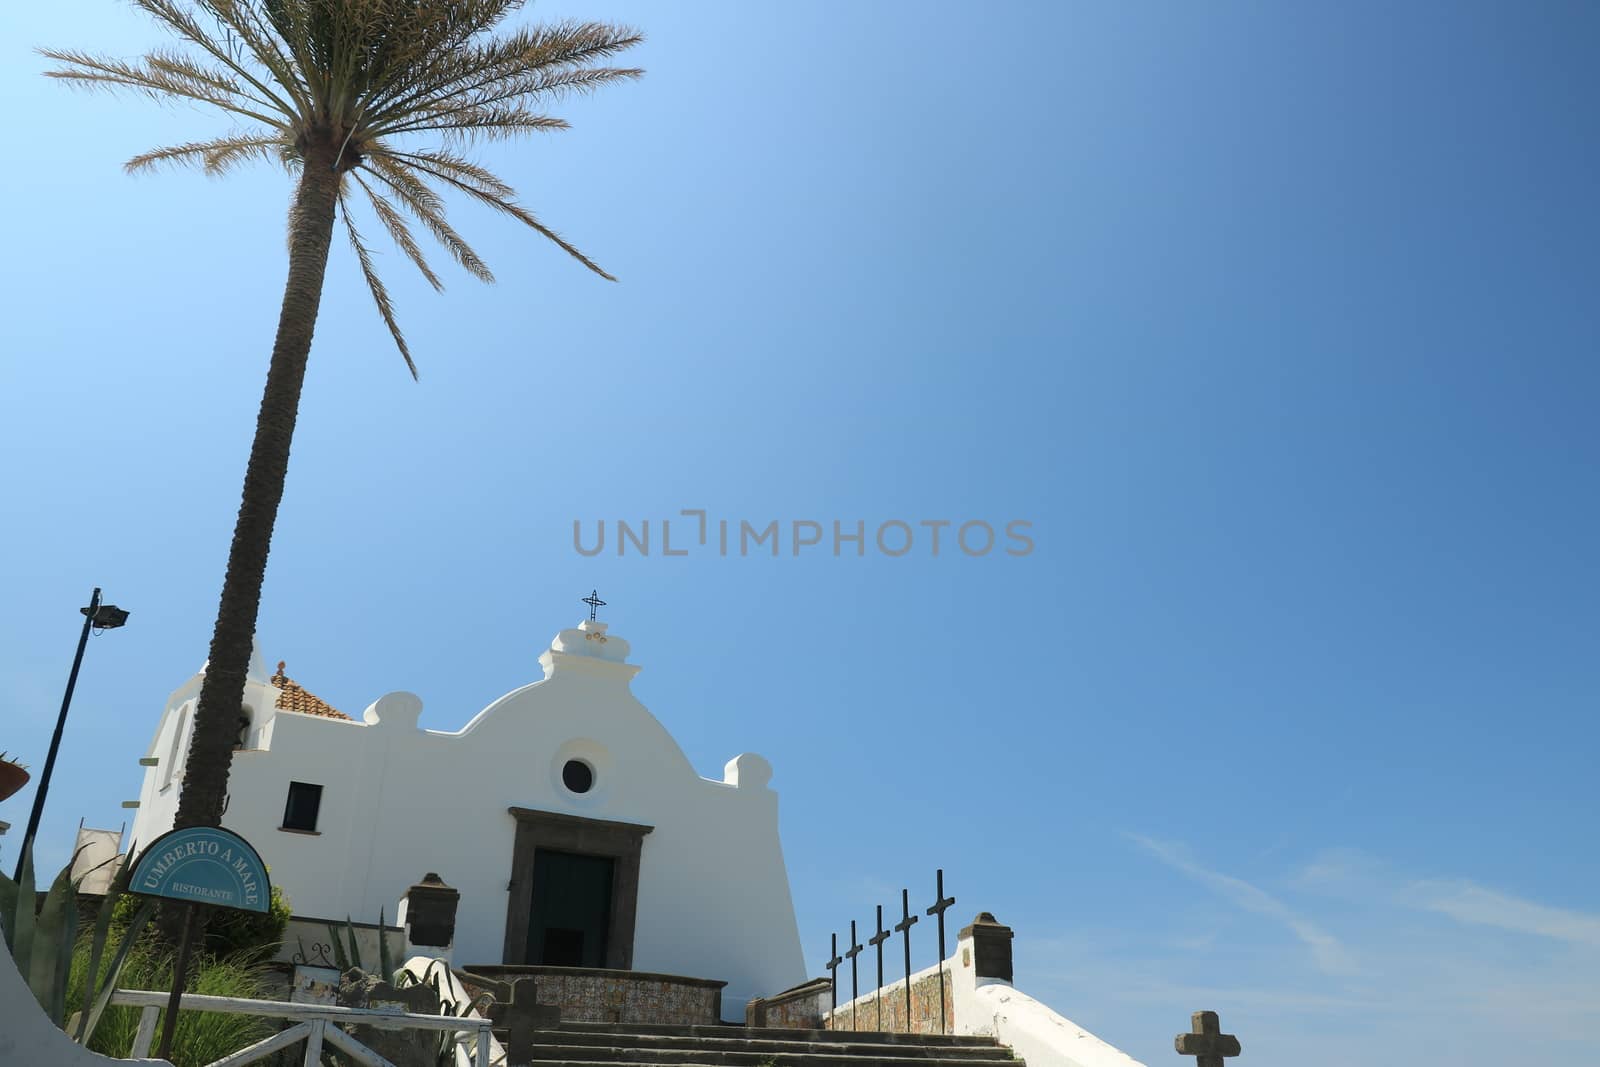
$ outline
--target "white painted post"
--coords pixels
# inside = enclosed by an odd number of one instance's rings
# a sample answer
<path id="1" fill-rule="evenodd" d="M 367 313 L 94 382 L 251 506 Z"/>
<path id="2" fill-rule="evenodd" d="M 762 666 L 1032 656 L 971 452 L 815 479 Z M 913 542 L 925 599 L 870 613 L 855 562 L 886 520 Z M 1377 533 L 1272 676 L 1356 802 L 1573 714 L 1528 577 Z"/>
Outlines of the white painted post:
<path id="1" fill-rule="evenodd" d="M 255 1062 L 283 1048 L 296 1043 L 308 1035 L 313 1023 L 300 1023 L 237 1051 L 213 1063 L 208 1067 L 239 1067 L 244 1064 Z"/>
<path id="2" fill-rule="evenodd" d="M 303 1067 L 321 1067 L 321 1053 L 324 1035 L 327 1025 L 325 1021 L 319 1020 L 310 1024 L 310 1030 L 307 1037 L 305 1057 L 303 1063 Z"/>
<path id="3" fill-rule="evenodd" d="M 368 1067 L 395 1067 L 395 1065 L 336 1026 L 325 1030 L 325 1035 L 333 1045 L 347 1054 L 358 1063 Z"/>
<path id="4" fill-rule="evenodd" d="M 477 1032 L 475 1067 L 489 1067 L 490 1061 L 490 1028 L 480 1025 Z"/>
<path id="5" fill-rule="evenodd" d="M 153 1005 L 146 1007 L 142 1010 L 135 1038 L 129 1056 L 134 1059 L 140 1059 L 147 1058 L 153 1041 L 159 1009 Z"/>

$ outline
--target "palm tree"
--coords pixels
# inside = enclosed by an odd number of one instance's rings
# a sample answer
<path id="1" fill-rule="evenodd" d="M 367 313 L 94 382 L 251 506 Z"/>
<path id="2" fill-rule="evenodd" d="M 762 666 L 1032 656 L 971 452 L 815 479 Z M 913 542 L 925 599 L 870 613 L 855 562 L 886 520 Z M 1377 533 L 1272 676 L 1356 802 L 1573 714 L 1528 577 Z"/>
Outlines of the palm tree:
<path id="1" fill-rule="evenodd" d="M 443 193 L 459 194 L 526 224 L 603 278 L 615 280 L 516 201 L 514 189 L 463 154 L 468 146 L 565 128 L 566 123 L 535 109 L 545 101 L 641 75 L 641 70 L 602 65 L 643 38 L 625 26 L 572 22 L 495 31 L 523 0 L 132 0 L 182 43 L 127 61 L 62 50 L 41 52 L 60 65 L 46 75 L 89 88 L 130 89 L 152 97 L 206 104 L 247 126 L 214 139 L 155 149 L 127 162 L 130 173 L 168 164 L 197 166 L 214 176 L 251 161 L 279 161 L 297 181 L 288 223 L 288 275 L 197 711 L 176 826 L 219 824 L 273 528 L 284 487 L 288 459 L 335 223 L 342 221 L 380 315 L 414 378 L 416 368 L 364 238 L 350 215 L 351 202 L 364 197 L 384 230 L 436 290 L 442 286 L 411 231 L 418 222 L 468 274 L 492 282 L 489 268 L 446 221 Z"/>

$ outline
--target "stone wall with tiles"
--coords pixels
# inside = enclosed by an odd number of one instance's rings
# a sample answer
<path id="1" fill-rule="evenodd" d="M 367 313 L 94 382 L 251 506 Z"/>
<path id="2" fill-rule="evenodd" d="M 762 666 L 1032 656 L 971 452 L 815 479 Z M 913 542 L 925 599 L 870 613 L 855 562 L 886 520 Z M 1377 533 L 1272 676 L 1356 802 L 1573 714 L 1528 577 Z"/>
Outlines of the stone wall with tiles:
<path id="1" fill-rule="evenodd" d="M 825 1028 L 836 1030 L 875 1030 L 929 1034 L 955 1031 L 954 983 L 951 971 L 954 961 L 943 963 L 943 1017 L 940 1008 L 941 989 L 940 968 L 936 966 L 911 975 L 911 1005 L 908 1025 L 904 978 L 823 1015 Z"/>
<path id="2" fill-rule="evenodd" d="M 823 1019 L 830 1006 L 830 982 L 826 979 L 816 979 L 769 998 L 756 998 L 747 1003 L 745 1020 L 747 1026 L 793 1029 L 824 1029 Z"/>
<path id="3" fill-rule="evenodd" d="M 456 973 L 471 992 L 490 991 L 502 1002 L 509 998 L 509 982 L 532 976 L 536 981 L 536 1003 L 558 1007 L 563 1021 L 680 1024 L 719 1024 L 724 982 L 655 973 L 604 969 L 496 965 L 467 967 Z"/>

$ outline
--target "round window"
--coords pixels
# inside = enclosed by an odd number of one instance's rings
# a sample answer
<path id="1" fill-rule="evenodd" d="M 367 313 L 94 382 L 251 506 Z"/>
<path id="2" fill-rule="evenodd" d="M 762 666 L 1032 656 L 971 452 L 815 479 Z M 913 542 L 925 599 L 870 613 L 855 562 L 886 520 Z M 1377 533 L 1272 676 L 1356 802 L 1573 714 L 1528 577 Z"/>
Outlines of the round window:
<path id="1" fill-rule="evenodd" d="M 573 759 L 566 762 L 562 771 L 562 780 L 565 786 L 573 792 L 578 794 L 587 793 L 594 785 L 594 773 L 590 765 L 580 760 Z"/>

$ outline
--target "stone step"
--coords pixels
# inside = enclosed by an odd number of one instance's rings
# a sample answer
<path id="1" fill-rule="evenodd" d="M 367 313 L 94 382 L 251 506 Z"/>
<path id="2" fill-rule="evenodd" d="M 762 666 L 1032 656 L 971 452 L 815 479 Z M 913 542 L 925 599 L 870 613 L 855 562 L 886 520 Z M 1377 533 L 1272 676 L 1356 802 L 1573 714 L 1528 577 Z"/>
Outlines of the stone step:
<path id="1" fill-rule="evenodd" d="M 901 1067 L 904 1061 L 848 1056 L 770 1054 L 764 1057 L 755 1057 L 752 1062 L 770 1063 L 782 1067 Z M 549 1050 L 535 1045 L 533 1054 L 525 1063 L 534 1067 L 616 1067 L 618 1061 L 594 1058 L 564 1058 L 550 1054 Z M 683 1060 L 655 1060 L 647 1059 L 623 1061 L 637 1067 L 721 1067 L 728 1062 L 713 1055 Z M 962 1060 L 929 1060 L 918 1062 L 939 1067 L 968 1067 L 974 1061 Z M 592 1053 L 593 1049 L 568 1050 L 585 1054 Z M 1015 1062 L 1021 1067 L 1025 1067 L 1020 1060 Z M 524 1067 L 524 1063 L 520 1061 L 517 1067 Z"/>
<path id="2" fill-rule="evenodd" d="M 689 1024 L 685 1025 L 562 1021 L 553 1033 L 607 1033 L 621 1035 L 646 1035 L 816 1042 L 839 1042 L 950 1047 L 998 1047 L 992 1037 L 968 1035 L 911 1034 L 899 1032 L 799 1029 L 734 1025 Z"/>
<path id="3" fill-rule="evenodd" d="M 764 1064 L 777 1064 L 795 1067 L 908 1067 L 995 1067 L 996 1057 L 961 1056 L 961 1050 L 943 1049 L 941 1055 L 911 1058 L 892 1054 L 901 1050 L 885 1045 L 850 1045 L 793 1043 L 781 1051 L 760 1051 L 745 1049 L 717 1049 L 693 1046 L 680 1048 L 641 1047 L 611 1047 L 545 1043 L 536 1038 L 530 1058 L 540 1062 L 583 1061 L 597 1063 L 640 1065 L 715 1065 L 719 1067 L 760 1067 Z M 1015 1063 L 1008 1055 L 1003 1062 Z"/>
<path id="4" fill-rule="evenodd" d="M 748 1033 L 785 1035 L 781 1037 L 749 1036 L 725 1037 L 640 1033 L 594 1032 L 563 1029 L 538 1032 L 537 1041 L 553 1046 L 674 1051 L 694 1051 L 765 1054 L 770 1053 L 805 1054 L 815 1051 L 831 1055 L 878 1057 L 919 1062 L 932 1059 L 955 1059 L 975 1061 L 1012 1061 L 1011 1051 L 984 1038 L 970 1044 L 930 1043 L 916 1039 L 914 1035 L 890 1035 L 899 1041 L 872 1040 L 884 1036 L 874 1032 L 826 1032 L 838 1040 L 818 1041 L 805 1038 L 811 1031 L 766 1028 Z"/>

